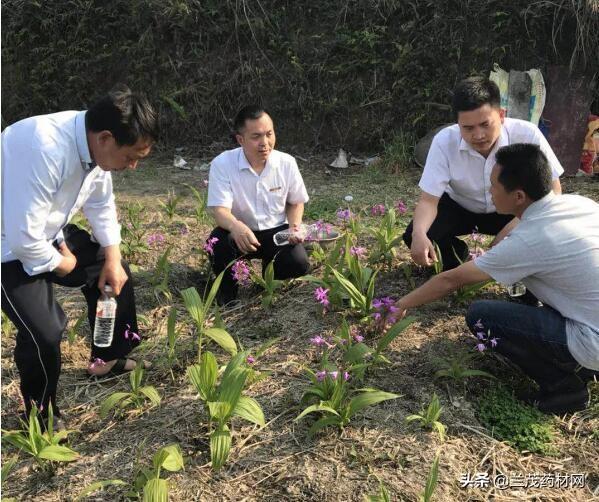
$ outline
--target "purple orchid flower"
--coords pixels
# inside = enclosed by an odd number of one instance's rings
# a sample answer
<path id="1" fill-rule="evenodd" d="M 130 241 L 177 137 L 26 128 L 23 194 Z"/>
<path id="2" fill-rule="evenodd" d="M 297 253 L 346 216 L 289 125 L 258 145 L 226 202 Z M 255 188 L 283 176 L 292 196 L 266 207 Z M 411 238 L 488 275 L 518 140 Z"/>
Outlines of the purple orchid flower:
<path id="1" fill-rule="evenodd" d="M 321 371 L 319 371 L 315 374 L 317 381 L 321 382 L 326 378 L 327 374 L 327 372 L 323 370 Z"/>
<path id="2" fill-rule="evenodd" d="M 203 245 L 203 249 L 210 255 L 213 255 L 214 249 L 213 249 L 215 244 L 219 241 L 219 238 L 215 237 L 214 237 L 207 239 L 206 243 Z"/>
<path id="3" fill-rule="evenodd" d="M 124 332 L 124 338 L 127 339 L 131 339 L 131 341 L 140 341 L 141 339 L 139 335 L 131 330 L 131 326 L 128 324 L 126 324 L 127 328 Z"/>
<path id="4" fill-rule="evenodd" d="M 329 289 L 327 288 L 319 287 L 315 289 L 314 294 L 315 299 L 321 304 L 325 307 L 329 306 L 330 302 L 328 298 Z"/>
<path id="5" fill-rule="evenodd" d="M 395 203 L 394 207 L 398 214 L 402 215 L 406 213 L 407 211 L 407 207 L 403 201 L 399 200 Z"/>
<path id="6" fill-rule="evenodd" d="M 238 260 L 233 264 L 232 269 L 233 279 L 238 282 L 239 285 L 243 286 L 247 286 L 251 283 L 250 276 L 250 272 L 249 268 L 247 264 L 244 260 Z"/>

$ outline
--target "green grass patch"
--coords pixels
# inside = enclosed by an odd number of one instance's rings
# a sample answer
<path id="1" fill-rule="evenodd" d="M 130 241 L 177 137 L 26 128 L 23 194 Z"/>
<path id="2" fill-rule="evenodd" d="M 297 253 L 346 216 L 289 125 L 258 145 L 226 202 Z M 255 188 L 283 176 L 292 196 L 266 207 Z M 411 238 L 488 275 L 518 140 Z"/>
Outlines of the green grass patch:
<path id="1" fill-rule="evenodd" d="M 493 437 L 506 442 L 520 451 L 527 451 L 549 455 L 555 455 L 556 449 L 552 444 L 555 433 L 552 419 L 537 410 L 520 402 L 502 386 L 490 390 L 481 399 L 478 406 L 478 418 L 483 425 L 492 432 Z"/>

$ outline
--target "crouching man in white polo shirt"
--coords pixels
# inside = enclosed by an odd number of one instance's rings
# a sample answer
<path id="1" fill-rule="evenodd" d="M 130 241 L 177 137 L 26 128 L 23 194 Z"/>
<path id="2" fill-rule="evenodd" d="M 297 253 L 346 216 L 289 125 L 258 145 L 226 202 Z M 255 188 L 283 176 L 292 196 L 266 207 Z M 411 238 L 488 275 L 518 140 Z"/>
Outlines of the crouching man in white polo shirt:
<path id="1" fill-rule="evenodd" d="M 239 111 L 234 122 L 235 137 L 241 147 L 220 153 L 212 162 L 209 177 L 208 203 L 217 224 L 208 239 L 218 239 L 213 245 L 212 264 L 215 274 L 219 274 L 231 261 L 241 257 L 262 259 L 263 271 L 274 258 L 274 273 L 276 279 L 286 279 L 305 275 L 309 267 L 308 255 L 298 239 L 291 240 L 289 245 L 279 247 L 274 244 L 273 235 L 280 230 L 297 227 L 301 224 L 305 205 L 309 198 L 295 159 L 289 155 L 274 149 L 276 139 L 272 118 L 259 106 L 247 106 Z M 238 285 L 230 268 L 223 278 L 217 299 L 221 305 L 227 304 L 237 297 Z"/>
<path id="2" fill-rule="evenodd" d="M 138 344 L 137 325 L 134 291 L 129 268 L 121 259 L 119 246 L 121 239 L 114 198 L 111 172 L 135 169 L 139 160 L 148 155 L 158 136 L 157 114 L 144 96 L 132 92 L 125 86 L 118 86 L 86 111 L 67 111 L 27 118 L 9 126 L 2 133 L 2 259 L 1 269 L 2 309 L 17 328 L 14 356 L 21 380 L 20 386 L 28 413 L 33 402 L 45 417 L 51 403 L 56 417 L 61 415 L 57 402 L 57 388 L 61 367 L 60 345 L 67 319 L 54 294 L 53 284 L 81 288 L 87 302 L 89 322 L 93 333 L 97 302 L 105 285 L 111 286 L 118 303 L 112 343 L 107 347 L 92 346 L 88 373 L 98 376 L 131 371 L 137 363 L 126 355 Z M 81 209 L 91 225 L 91 234 L 68 222 Z"/>
<path id="3" fill-rule="evenodd" d="M 498 243 L 519 221 L 509 215 L 497 213 L 489 194 L 491 170 L 495 164 L 495 154 L 500 147 L 517 143 L 538 144 L 546 156 L 552 171 L 553 189 L 556 193 L 561 193 L 559 178 L 563 169 L 548 143 L 536 125 L 526 121 L 504 117 L 504 112 L 500 107 L 500 93 L 496 84 L 486 78 L 474 77 L 461 81 L 455 88 L 453 98 L 453 110 L 458 123 L 442 130 L 433 139 L 419 185 L 422 191 L 414 213 L 414 218 L 407 228 L 403 238 L 415 263 L 422 266 L 429 266 L 441 258 L 444 270 L 452 269 L 468 258 L 469 252 L 467 244 L 456 236 L 471 234 L 476 228 L 479 233 L 497 236 L 493 243 Z M 438 245 L 442 257 L 437 257 L 433 241 Z"/>
<path id="4" fill-rule="evenodd" d="M 546 158 L 537 145 L 515 144 L 499 149 L 491 176 L 491 196 L 498 213 L 516 216 L 521 221 L 507 237 L 481 256 L 454 269 L 439 274 L 397 302 L 403 316 L 406 310 L 440 298 L 462 286 L 492 279 L 506 285 L 520 281 L 544 304 L 541 308 L 511 302 L 488 300 L 472 303 L 465 320 L 482 349 L 486 345 L 507 357 L 539 385 L 539 391 L 522 397 L 534 404 L 543 412 L 560 414 L 586 408 L 589 398 L 587 383 L 599 374 L 599 205 L 590 199 L 574 195 L 556 195 L 552 190 L 551 171 Z"/>

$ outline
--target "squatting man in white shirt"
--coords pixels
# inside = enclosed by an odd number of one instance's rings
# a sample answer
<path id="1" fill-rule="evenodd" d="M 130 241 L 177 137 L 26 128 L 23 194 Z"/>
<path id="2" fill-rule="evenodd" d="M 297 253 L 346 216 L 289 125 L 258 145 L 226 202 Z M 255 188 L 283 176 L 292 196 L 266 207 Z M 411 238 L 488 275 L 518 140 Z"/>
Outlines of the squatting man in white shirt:
<path id="1" fill-rule="evenodd" d="M 218 275 L 234 260 L 241 257 L 262 259 L 262 272 L 274 258 L 274 274 L 276 279 L 286 279 L 305 275 L 309 267 L 308 256 L 299 238 L 291 238 L 289 245 L 279 247 L 274 244 L 273 235 L 278 231 L 289 228 L 297 228 L 301 225 L 305 204 L 309 198 L 295 159 L 291 156 L 275 149 L 276 139 L 272 117 L 260 106 L 249 105 L 240 110 L 234 121 L 235 138 L 240 147 L 221 153 L 211 162 L 207 203 L 218 225 L 211 233 L 208 241 L 213 250 L 211 258 L 214 273 Z M 224 275 L 217 298 L 219 304 L 224 305 L 237 298 L 238 286 L 230 267 Z"/>
<path id="2" fill-rule="evenodd" d="M 45 418 L 50 402 L 57 419 L 61 416 L 56 397 L 61 365 L 60 343 L 66 324 L 66 317 L 54 295 L 53 284 L 81 288 L 87 302 L 89 323 L 93 332 L 97 302 L 105 284 L 112 287 L 118 303 L 112 345 L 103 349 L 92 344 L 88 373 L 100 376 L 132 370 L 137 362 L 125 356 L 138 344 L 136 312 L 131 274 L 127 264 L 122 261 L 119 246 L 121 240 L 110 172 L 136 168 L 139 160 L 147 156 L 158 136 L 157 115 L 144 96 L 133 93 L 125 86 L 117 86 L 86 111 L 67 111 L 27 118 L 9 126 L 2 132 L 2 309 L 17 328 L 15 360 L 20 376 L 20 387 L 28 414 L 34 402 Z M 68 222 L 80 208 L 90 223 L 92 235 Z"/>
<path id="3" fill-rule="evenodd" d="M 493 279 L 505 285 L 520 281 L 542 302 L 543 306 L 531 306 L 507 301 L 487 300 L 474 302 L 467 311 L 466 322 L 480 344 L 486 345 L 509 359 L 539 385 L 539 391 L 520 396 L 544 412 L 561 414 L 583 409 L 588 405 L 589 397 L 587 383 L 599 375 L 599 204 L 585 197 L 574 195 L 556 195 L 552 190 L 552 173 L 546 157 L 536 144 L 514 144 L 499 148 L 491 175 L 491 197 L 498 213 L 517 217 L 520 221 L 508 236 L 484 254 L 451 270 L 443 272 L 399 300 L 397 304 L 402 316 L 410 309 L 440 298 L 460 287 Z"/>
<path id="4" fill-rule="evenodd" d="M 509 215 L 497 213 L 490 197 L 490 174 L 495 162 L 495 154 L 500 147 L 516 143 L 538 144 L 546 156 L 552 171 L 554 193 L 561 193 L 559 178 L 563 169 L 548 143 L 536 125 L 526 121 L 504 117 L 504 110 L 500 108 L 500 93 L 496 84 L 488 79 L 479 77 L 472 77 L 459 82 L 454 90 L 452 107 L 458 123 L 442 130 L 435 136 L 431 145 L 419 185 L 422 191 L 414 213 L 414 219 L 408 226 L 403 238 L 415 263 L 422 266 L 430 266 L 440 258 L 445 271 L 455 267 L 470 256 L 467 244 L 456 236 L 471 234 L 476 228 L 479 233 L 497 236 L 491 245 L 500 241 L 518 222 Z M 433 242 L 438 245 L 442 257 L 437 257 Z"/>

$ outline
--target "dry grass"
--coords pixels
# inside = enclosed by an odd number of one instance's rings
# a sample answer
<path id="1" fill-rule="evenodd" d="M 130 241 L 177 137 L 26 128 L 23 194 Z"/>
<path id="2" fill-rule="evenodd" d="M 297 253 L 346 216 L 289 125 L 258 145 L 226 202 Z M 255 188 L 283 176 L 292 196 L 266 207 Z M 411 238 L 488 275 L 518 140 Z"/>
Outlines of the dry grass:
<path id="1" fill-rule="evenodd" d="M 206 173 L 166 169 L 167 161 L 155 160 L 134 174 L 117 177 L 116 186 L 120 208 L 137 199 L 145 205 L 144 220 L 149 232 L 162 231 L 173 246 L 172 302 L 155 298 L 146 279 L 162 250 L 152 250 L 135 261 L 139 268 L 136 290 L 145 342 L 136 352 L 155 362 L 147 380 L 163 395 L 162 406 L 143 412 L 130 412 L 121 419 L 100 419 L 97 406 L 106 395 L 129 386 L 127 377 L 120 377 L 100 383 L 87 380 L 84 370 L 88 356 L 87 325 L 74 344 L 63 343 L 63 366 L 59 398 L 74 433 L 71 445 L 82 454 L 80 461 L 60 467 L 56 476 L 47 479 L 32 469 L 30 461 L 22 456 L 3 488 L 3 494 L 20 500 L 69 501 L 94 480 L 119 478 L 131 482 L 137 463 L 149 460 L 157 448 L 177 441 L 186 456 L 186 470 L 169 476 L 172 500 L 321 500 L 340 501 L 363 500 L 364 495 L 378 491 L 378 478 L 386 484 L 394 500 L 418 500 L 435 453 L 441 453 L 439 483 L 434 499 L 442 501 L 473 500 L 590 500 L 599 483 L 597 433 L 599 418 L 586 412 L 555 420 L 559 431 L 555 443 L 559 453 L 554 458 L 520 452 L 492 438 L 475 418 L 474 405 L 492 384 L 480 379 L 453 386 L 432 379 L 439 359 L 457 351 L 470 350 L 473 342 L 463 335 L 465 307 L 449 300 L 418 309 L 418 320 L 390 346 L 391 366 L 379 369 L 367 378 L 366 385 L 401 394 L 402 398 L 367 409 L 340 433 L 329 429 L 312 440 L 308 439 L 306 422 L 293 422 L 305 384 L 301 366 L 315 364 L 318 357 L 307 341 L 312 334 L 333 331 L 340 321 L 340 313 L 318 314 L 309 285 L 299 282 L 287 287 L 271 309 L 262 310 L 258 299 L 244 292 L 241 306 L 223 313 L 229 330 L 245 348 L 252 348 L 273 337 L 281 337 L 256 363 L 269 376 L 250 387 L 250 394 L 262 404 L 268 424 L 263 430 L 236 421 L 231 459 L 220 473 L 210 470 L 206 423 L 200 415 L 200 405 L 186 380 L 184 367 L 196 361 L 193 332 L 177 291 L 193 285 L 203 287 L 203 259 L 198 251 L 210 227 L 197 225 L 192 217 L 193 201 L 181 183 L 199 186 Z M 413 208 L 418 172 L 409 170 L 392 177 L 353 169 L 347 172 L 326 174 L 323 160 L 314 158 L 301 165 L 308 187 L 314 187 L 313 202 L 333 204 L 348 192 L 365 204 L 402 197 Z M 520 473 L 587 472 L 587 487 L 572 489 L 460 489 L 459 476 L 467 472 Z M 2 336 L 2 428 L 14 428 L 20 401 L 17 372 L 12 359 L 14 336 Z M 428 402 L 433 392 L 439 394 L 444 410 L 441 420 L 448 426 L 448 438 L 442 443 L 436 434 L 408 425 L 404 418 Z M 166 319 L 171 303 L 178 307 L 180 364 L 170 370 L 165 361 Z M 385 271 L 377 282 L 377 293 L 398 296 L 409 289 L 400 271 Z M 166 220 L 155 198 L 165 198 L 170 187 L 187 194 L 173 223 Z M 63 289 L 58 294 L 73 324 L 85 306 L 82 296 Z M 599 201 L 599 185 L 593 180 L 569 179 L 564 182 L 566 192 L 579 192 Z M 515 382 L 520 376 L 491 358 L 485 358 L 483 367 Z M 121 500 L 122 492 L 110 489 L 93 495 L 90 500 Z M 185 237 L 179 232 L 183 221 L 192 230 Z M 15 457 L 15 450 L 5 449 L 6 457 Z M 399 260 L 408 259 L 404 249 Z M 497 291 L 483 293 L 492 297 Z"/>

